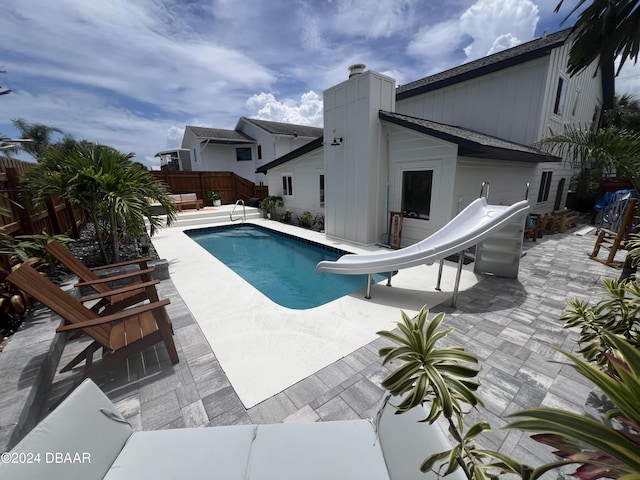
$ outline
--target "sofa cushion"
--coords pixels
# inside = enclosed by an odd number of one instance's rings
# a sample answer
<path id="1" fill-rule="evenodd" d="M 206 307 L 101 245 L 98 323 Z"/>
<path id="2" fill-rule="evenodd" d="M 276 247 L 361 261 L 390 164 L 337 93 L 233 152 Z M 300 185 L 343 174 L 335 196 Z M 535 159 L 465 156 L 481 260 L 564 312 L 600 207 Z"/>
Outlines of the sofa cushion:
<path id="1" fill-rule="evenodd" d="M 16 463 L 0 462 L 0 478 L 17 480 L 44 479 L 86 480 L 102 479 L 134 430 L 124 420 L 104 393 L 91 380 L 85 380 L 51 413 L 30 432 L 10 453 L 10 459 L 15 457 Z"/>
<path id="2" fill-rule="evenodd" d="M 368 420 L 354 420 L 311 423 L 292 423 L 265 425 L 258 425 L 256 438 L 252 449 L 247 478 L 258 480 L 302 479 L 309 480 L 349 480 L 358 478 L 370 480 L 389 479 L 379 442 L 372 423 Z"/>
<path id="3" fill-rule="evenodd" d="M 204 428 L 189 428 L 140 432 L 134 432 L 107 474 L 105 480 L 141 479 L 146 478 L 160 479 L 164 478 L 193 480 L 205 478 L 218 478 L 227 480 L 244 479 L 256 427 L 252 424 L 226 427 Z"/>

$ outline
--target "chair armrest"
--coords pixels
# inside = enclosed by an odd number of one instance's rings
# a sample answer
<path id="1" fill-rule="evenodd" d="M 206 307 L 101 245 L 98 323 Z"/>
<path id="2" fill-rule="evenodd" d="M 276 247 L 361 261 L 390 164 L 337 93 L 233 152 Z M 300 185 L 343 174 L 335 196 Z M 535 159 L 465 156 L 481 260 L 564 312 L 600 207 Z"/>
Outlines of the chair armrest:
<path id="1" fill-rule="evenodd" d="M 73 286 L 78 287 L 91 286 L 97 284 L 103 284 L 119 280 L 135 277 L 141 276 L 146 274 L 150 274 L 154 271 L 154 267 L 146 269 L 114 276 L 101 278 L 94 280 L 85 281 L 77 283 Z"/>
<path id="2" fill-rule="evenodd" d="M 118 321 L 122 321 L 149 311 L 155 310 L 170 304 L 170 299 L 164 299 L 160 301 L 146 304 L 132 308 L 123 310 L 114 314 L 109 315 L 82 322 L 62 326 L 56 329 L 57 332 L 71 331 Z"/>
<path id="3" fill-rule="evenodd" d="M 95 271 L 111 268 L 130 265 L 135 264 L 140 264 L 144 263 L 146 265 L 140 268 L 147 268 L 146 263 L 152 259 L 147 257 L 145 258 L 137 259 L 110 264 L 96 267 L 90 268 L 90 270 Z"/>
<path id="4" fill-rule="evenodd" d="M 111 290 L 109 292 L 97 293 L 82 297 L 78 300 L 81 302 L 85 302 L 103 298 L 128 292 L 146 288 L 146 287 L 156 285 L 161 282 L 158 280 L 152 280 L 147 282 L 131 284 L 123 287 Z"/>

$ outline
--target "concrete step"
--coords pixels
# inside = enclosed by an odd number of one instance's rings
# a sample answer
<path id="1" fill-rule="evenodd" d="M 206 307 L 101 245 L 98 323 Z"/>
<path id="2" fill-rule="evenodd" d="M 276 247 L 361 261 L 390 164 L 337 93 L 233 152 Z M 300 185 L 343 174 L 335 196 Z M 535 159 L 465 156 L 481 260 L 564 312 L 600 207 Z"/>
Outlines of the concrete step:
<path id="1" fill-rule="evenodd" d="M 233 210 L 234 205 L 223 205 L 219 207 L 205 207 L 199 210 L 184 210 L 178 213 L 176 221 L 172 224 L 170 228 L 175 227 L 181 227 L 193 225 L 206 225 L 230 221 L 230 215 Z M 244 212 L 246 215 L 246 219 L 252 219 L 261 218 L 262 213 L 258 208 L 252 207 L 244 207 Z M 233 213 L 234 221 L 243 217 L 243 210 L 242 206 L 238 206 Z"/>

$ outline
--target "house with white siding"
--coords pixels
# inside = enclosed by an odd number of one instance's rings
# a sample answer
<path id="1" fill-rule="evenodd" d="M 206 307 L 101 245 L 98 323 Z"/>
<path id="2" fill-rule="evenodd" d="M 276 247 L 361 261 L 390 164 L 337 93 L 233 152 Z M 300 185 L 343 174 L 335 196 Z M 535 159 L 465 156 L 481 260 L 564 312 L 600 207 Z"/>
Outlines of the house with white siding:
<path id="1" fill-rule="evenodd" d="M 595 64 L 572 78 L 565 71 L 570 43 L 568 29 L 396 88 L 395 79 L 372 71 L 364 71 L 364 65 L 353 66 L 349 79 L 324 91 L 324 137 L 258 168 L 259 173 L 268 173 L 269 193 L 283 196 L 286 209 L 298 214 L 304 211 L 324 214 L 326 235 L 367 245 L 379 243 L 387 231 L 390 211 L 400 211 L 404 214 L 402 246 L 412 244 L 435 232 L 480 194 L 482 181 L 490 184 L 489 202 L 496 204 L 511 204 L 528 196 L 533 212 L 547 212 L 564 207 L 569 183 L 573 170 L 558 158 L 542 154 L 530 145 L 569 123 L 589 126 L 597 124 L 603 105 L 613 97 L 612 79 L 602 77 Z"/>
<path id="2" fill-rule="evenodd" d="M 191 126 L 186 126 L 181 146 L 182 151 L 190 151 L 189 162 L 180 162 L 189 165 L 191 171 L 230 171 L 259 185 L 266 182 L 266 175 L 255 172 L 258 168 L 291 151 L 297 149 L 322 135 L 322 129 L 314 127 L 261 120 L 241 117 L 234 130 Z"/>

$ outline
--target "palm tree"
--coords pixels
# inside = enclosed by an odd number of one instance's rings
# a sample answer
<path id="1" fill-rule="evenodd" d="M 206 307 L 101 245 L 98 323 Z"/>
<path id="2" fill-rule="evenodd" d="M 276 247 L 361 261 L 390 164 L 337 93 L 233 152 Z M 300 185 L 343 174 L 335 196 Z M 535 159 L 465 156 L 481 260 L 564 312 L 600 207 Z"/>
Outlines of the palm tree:
<path id="1" fill-rule="evenodd" d="M 640 101 L 631 94 L 627 93 L 614 97 L 614 107 L 604 112 L 601 125 L 604 129 L 611 127 L 636 132 L 640 132 Z"/>
<path id="2" fill-rule="evenodd" d="M 63 133 L 60 129 L 37 123 L 33 124 L 27 122 L 23 119 L 14 119 L 12 122 L 16 128 L 20 131 L 23 139 L 29 139 L 33 141 L 29 142 L 25 142 L 21 144 L 20 148 L 32 156 L 39 161 L 51 144 L 52 135 L 55 133 Z"/>
<path id="3" fill-rule="evenodd" d="M 119 262 L 119 243 L 120 235 L 130 235 L 136 238 L 144 232 L 144 219 L 149 220 L 151 236 L 164 224 L 168 226 L 176 219 L 175 205 L 170 198 L 166 186 L 130 159 L 134 154 L 125 154 L 107 146 L 93 144 L 86 142 L 77 142 L 70 152 L 67 148 L 49 148 L 40 162 L 25 173 L 22 178 L 22 185 L 28 189 L 35 204 L 41 205 L 49 198 L 56 196 L 69 199 L 74 207 L 85 209 L 96 230 L 96 238 L 104 263 L 108 262 L 105 241 L 110 240 L 112 253 L 112 261 Z M 146 198 L 154 198 L 165 208 L 167 215 L 164 222 L 149 206 Z"/>
<path id="4" fill-rule="evenodd" d="M 580 168 L 576 188 L 576 196 L 579 201 L 595 200 L 594 196 L 597 192 L 599 183 L 604 173 L 616 171 L 623 176 L 628 177 L 637 191 L 640 186 L 640 165 L 637 161 L 640 156 L 640 132 L 629 131 L 611 127 L 596 130 L 573 125 L 565 125 L 563 132 L 557 134 L 552 133 L 535 145 L 544 152 L 566 158 L 571 166 Z"/>
<path id="5" fill-rule="evenodd" d="M 640 13 L 637 0 L 593 0 L 580 14 L 573 28 L 576 33 L 575 41 L 571 47 L 568 66 L 568 72 L 572 75 L 582 70 L 599 58 L 601 67 L 607 65 L 613 68 L 613 59 L 619 56 L 621 59 L 618 72 L 628 57 L 636 61 L 640 47 Z M 577 0 L 576 4 L 562 22 L 588 4 L 587 0 Z M 565 0 L 561 0 L 556 7 L 555 12 L 559 11 Z"/>

